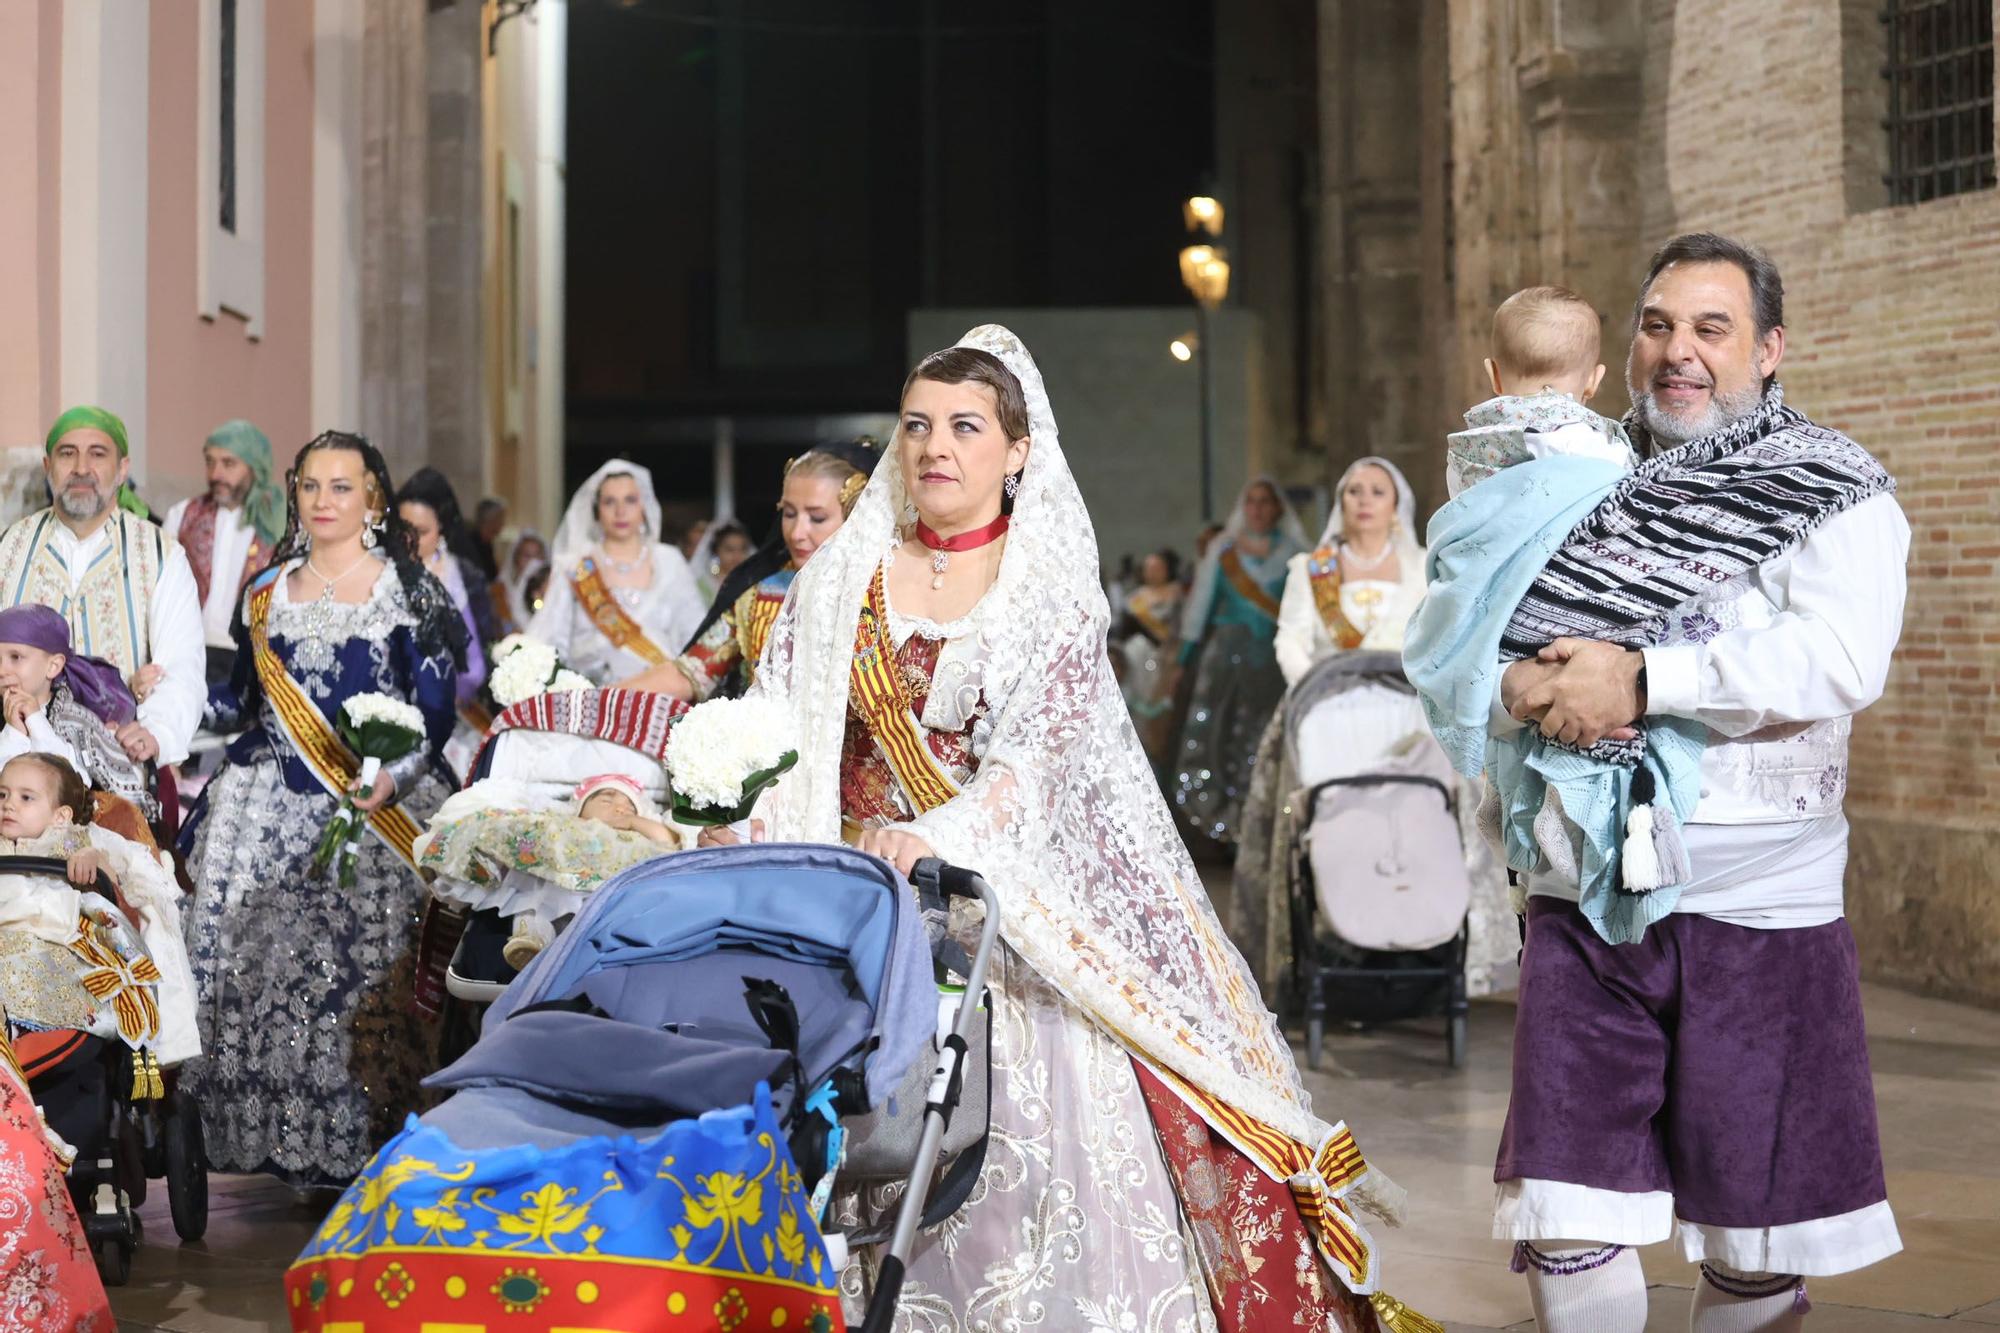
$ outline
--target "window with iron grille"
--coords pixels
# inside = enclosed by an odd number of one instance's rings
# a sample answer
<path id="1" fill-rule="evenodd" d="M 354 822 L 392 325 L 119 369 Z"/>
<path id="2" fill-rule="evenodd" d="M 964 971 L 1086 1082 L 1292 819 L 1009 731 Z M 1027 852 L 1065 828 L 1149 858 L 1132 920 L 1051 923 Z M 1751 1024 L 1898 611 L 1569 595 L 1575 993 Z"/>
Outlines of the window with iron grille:
<path id="1" fill-rule="evenodd" d="M 1891 204 L 1910 204 L 1995 186 L 1995 49 L 1993 11 L 1990 0 L 1888 0 L 1882 12 L 1886 44 L 1888 171 L 1885 177 Z"/>

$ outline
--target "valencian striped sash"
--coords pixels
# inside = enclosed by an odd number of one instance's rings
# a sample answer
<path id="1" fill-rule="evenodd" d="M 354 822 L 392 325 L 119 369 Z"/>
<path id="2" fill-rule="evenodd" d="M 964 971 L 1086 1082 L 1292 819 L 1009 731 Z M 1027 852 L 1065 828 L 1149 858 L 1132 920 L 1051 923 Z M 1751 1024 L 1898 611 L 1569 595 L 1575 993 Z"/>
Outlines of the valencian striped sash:
<path id="1" fill-rule="evenodd" d="M 869 588 L 857 627 L 850 681 L 850 698 L 917 813 L 925 813 L 953 798 L 960 790 L 928 748 L 899 669 L 889 633 L 884 570 L 878 566 Z"/>
<path id="2" fill-rule="evenodd" d="M 1365 1294 L 1373 1290 L 1377 1269 L 1376 1257 L 1366 1236 L 1353 1219 L 1341 1198 L 1368 1169 L 1352 1134 L 1343 1123 L 1335 1126 L 1317 1151 L 1193 1086 L 1170 1070 L 1149 1060 L 1145 1065 L 1190 1106 L 1211 1127 L 1273 1179 L 1285 1182 L 1322 1255 L 1352 1290 Z"/>
<path id="3" fill-rule="evenodd" d="M 599 632 L 614 646 L 634 654 L 651 666 L 663 665 L 669 657 L 626 612 L 606 585 L 594 559 L 586 556 L 578 564 L 571 578 L 572 587 L 578 602 Z"/>
<path id="4" fill-rule="evenodd" d="M 785 588 L 772 591 L 761 586 L 753 589 L 740 600 L 737 609 L 736 635 L 745 668 L 746 679 L 752 677 L 785 599 Z"/>
<path id="5" fill-rule="evenodd" d="M 293 751 L 336 800 L 344 798 L 359 777 L 359 763 L 313 701 L 291 676 L 270 645 L 267 623 L 270 603 L 281 569 L 272 569 L 255 582 L 246 604 L 246 623 L 259 682 Z M 392 802 L 366 815 L 367 827 L 414 873 L 421 875 L 412 847 L 419 830 L 413 820 Z"/>
<path id="6" fill-rule="evenodd" d="M 1341 581 L 1337 550 L 1322 546 L 1308 556 L 1307 573 L 1316 608 L 1332 642 L 1339 649 L 1350 650 L 1359 646 L 1365 636 L 1345 615 L 1340 596 Z"/>
<path id="7" fill-rule="evenodd" d="M 97 1002 L 110 1002 L 120 1036 L 135 1049 L 158 1038 L 160 1019 L 156 991 L 163 978 L 149 956 L 126 958 L 98 938 L 95 924 L 85 915 L 79 919 L 78 934 L 69 945 L 70 951 L 90 967 L 79 979 L 81 985 Z"/>
<path id="8" fill-rule="evenodd" d="M 1220 569 L 1231 585 L 1246 601 L 1271 619 L 1276 620 L 1280 612 L 1280 605 L 1265 588 L 1255 581 L 1243 567 L 1239 554 L 1233 546 L 1221 553 L 1218 563 Z"/>

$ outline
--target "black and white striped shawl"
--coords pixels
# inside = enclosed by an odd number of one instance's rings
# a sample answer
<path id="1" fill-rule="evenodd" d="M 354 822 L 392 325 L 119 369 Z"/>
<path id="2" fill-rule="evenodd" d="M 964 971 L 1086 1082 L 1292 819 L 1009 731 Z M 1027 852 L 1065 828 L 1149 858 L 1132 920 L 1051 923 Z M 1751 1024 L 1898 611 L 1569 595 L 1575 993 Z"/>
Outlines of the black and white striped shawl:
<path id="1" fill-rule="evenodd" d="M 1565 635 L 1642 648 L 1661 642 L 1670 612 L 1794 548 L 1827 519 L 1877 494 L 1894 491 L 1895 481 L 1865 448 L 1784 405 L 1782 387 L 1772 384 L 1756 411 L 1716 431 L 1644 460 L 1571 532 L 1514 610 L 1502 638 L 1503 659 L 1530 657 L 1542 647 Z M 1602 741 L 1583 752 L 1625 766 L 1638 763 L 1644 738 L 1628 742 Z M 1634 413 L 1625 418 L 1626 429 L 1642 452 L 1649 438 Z"/>

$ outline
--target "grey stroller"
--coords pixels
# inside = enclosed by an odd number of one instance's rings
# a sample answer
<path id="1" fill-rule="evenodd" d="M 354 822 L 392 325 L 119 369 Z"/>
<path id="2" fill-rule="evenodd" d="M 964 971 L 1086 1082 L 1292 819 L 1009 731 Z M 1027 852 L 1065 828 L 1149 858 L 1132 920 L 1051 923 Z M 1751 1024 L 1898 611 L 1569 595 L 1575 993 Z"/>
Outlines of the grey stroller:
<path id="1" fill-rule="evenodd" d="M 692 851 L 641 864 L 609 881 L 489 1008 L 478 1043 L 426 1083 L 452 1095 L 382 1150 L 292 1270 L 292 1282 L 326 1319 L 345 1284 L 368 1289 L 372 1255 L 391 1255 L 413 1273 L 406 1249 L 464 1203 L 499 1214 L 498 1200 L 589 1200 L 590 1217 L 566 1211 L 578 1240 L 547 1236 L 546 1250 L 521 1248 L 541 1276 L 616 1260 L 626 1273 L 728 1269 L 723 1305 L 766 1326 L 822 1326 L 847 1245 L 818 1229 L 835 1181 L 894 1178 L 906 1183 L 864 1329 L 887 1328 L 916 1232 L 962 1206 L 984 1145 L 985 1005 L 948 1002 L 940 968 L 962 969 L 964 996 L 981 997 L 1000 922 L 995 896 L 976 874 L 926 861 L 908 886 L 890 865 L 844 846 L 761 844 Z M 985 921 L 970 958 L 940 930 L 950 898 L 979 901 Z M 932 1188 L 953 1114 L 970 1087 L 974 1143 Z M 592 1326 L 654 1326 L 615 1319 L 608 1284 L 587 1278 L 597 1304 L 587 1313 Z M 619 1283 L 617 1299 L 652 1300 L 636 1275 Z M 353 1235 L 365 1204 L 389 1228 Z M 733 1207 L 744 1198 L 754 1174 L 757 1205 Z M 925 921 L 939 923 L 938 940 L 927 943 Z"/>

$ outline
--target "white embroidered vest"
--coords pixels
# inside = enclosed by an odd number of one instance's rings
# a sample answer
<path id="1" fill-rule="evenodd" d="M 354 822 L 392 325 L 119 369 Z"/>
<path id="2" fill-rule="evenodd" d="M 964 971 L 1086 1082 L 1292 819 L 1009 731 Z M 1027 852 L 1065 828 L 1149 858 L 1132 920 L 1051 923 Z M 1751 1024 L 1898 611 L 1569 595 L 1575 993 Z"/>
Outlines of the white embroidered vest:
<path id="1" fill-rule="evenodd" d="M 1846 789 L 1851 715 L 1814 722 L 1786 723 L 1732 739 L 1711 732 L 1701 766 L 1701 798 L 1696 817 L 1702 823 L 1737 825 L 1804 821 L 1840 813 Z M 1781 610 L 1757 583 L 1742 577 L 1676 610 L 1670 617 L 1663 643 L 1703 643 L 1728 630 L 1767 627 Z"/>
<path id="2" fill-rule="evenodd" d="M 0 536 L 0 605 L 42 604 L 66 616 L 76 651 L 111 661 L 128 676 L 150 661 L 149 622 L 150 608 L 171 540 L 152 524 L 128 512 L 116 509 L 104 528 L 107 540 L 82 570 L 71 570 L 52 542 L 61 525 L 51 508 L 19 519 Z"/>

